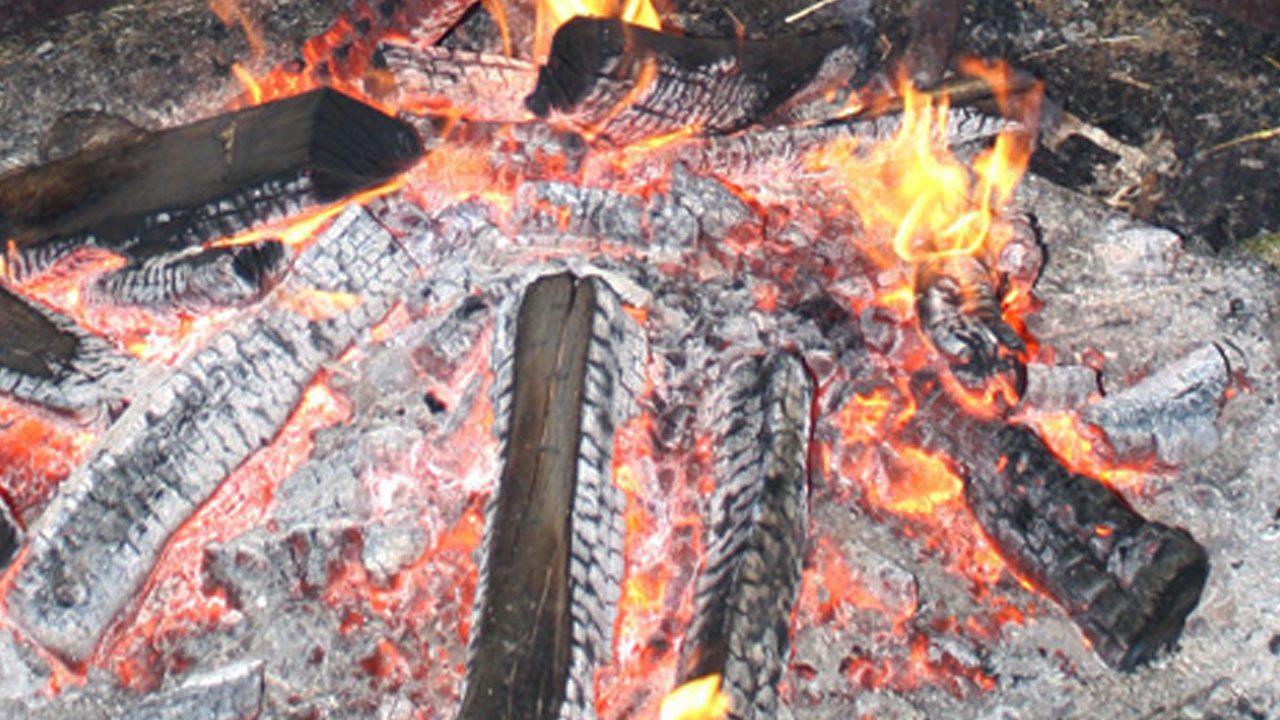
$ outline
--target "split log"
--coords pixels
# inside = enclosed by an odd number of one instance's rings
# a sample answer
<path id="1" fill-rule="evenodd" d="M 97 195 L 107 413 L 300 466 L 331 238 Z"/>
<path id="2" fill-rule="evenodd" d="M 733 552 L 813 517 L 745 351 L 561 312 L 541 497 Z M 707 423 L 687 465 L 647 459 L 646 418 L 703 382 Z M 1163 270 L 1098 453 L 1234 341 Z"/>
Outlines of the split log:
<path id="1" fill-rule="evenodd" d="M 137 306 L 155 309 L 169 309 L 197 313 L 211 309 L 240 306 L 258 300 L 276 284 L 285 268 L 288 257 L 283 243 L 269 239 L 249 244 L 218 247 L 192 252 L 154 257 L 99 276 L 86 288 L 86 300 L 92 303 Z"/>
<path id="2" fill-rule="evenodd" d="M 611 656 L 613 627 L 622 579 L 625 498 L 612 482 L 613 431 L 630 413 L 631 400 L 642 387 L 637 330 L 610 289 L 602 281 L 564 274 L 542 278 L 528 287 L 516 318 L 514 340 L 495 340 L 495 352 L 499 352 L 494 411 L 502 444 L 503 470 L 489 507 L 461 720 L 543 720 L 594 717 L 594 672 Z"/>
<path id="3" fill-rule="evenodd" d="M 1156 458 L 1167 465 L 1178 465 L 1209 454 L 1219 441 L 1215 421 L 1230 381 L 1230 368 L 1223 352 L 1217 345 L 1209 344 L 1181 358 L 1126 389 L 1087 407 L 1082 414 L 1084 419 L 1104 432 L 1111 447 L 1120 459 Z"/>
<path id="4" fill-rule="evenodd" d="M 387 69 L 396 78 L 396 107 L 411 109 L 431 107 L 445 113 L 451 112 L 482 121 L 508 123 L 524 122 L 533 119 L 523 100 L 535 88 L 538 69 L 530 63 L 502 56 L 442 47 L 420 47 L 385 42 L 374 55 L 373 66 Z"/>
<path id="5" fill-rule="evenodd" d="M 1120 494 L 1093 478 L 1069 471 L 1031 428 L 968 416 L 934 381 L 917 381 L 918 413 L 904 436 L 926 448 L 947 453 L 965 479 L 965 501 L 999 554 L 1019 574 L 1059 604 L 1086 636 L 1097 655 L 1112 668 L 1127 672 L 1148 661 L 1176 641 L 1190 612 L 1197 606 L 1208 574 L 1207 553 L 1187 531 L 1143 518 Z"/>
<path id="6" fill-rule="evenodd" d="M 0 335 L 6 339 L 0 346 L 0 392 L 22 400 L 61 410 L 78 410 L 123 398 L 135 376 L 136 364 L 101 338 L 86 332 L 71 320 L 48 310 L 0 287 Z"/>
<path id="7" fill-rule="evenodd" d="M 719 400 L 727 430 L 717 443 L 716 488 L 708 521 L 707 555 L 697 580 L 695 616 L 682 645 L 677 684 L 714 674 L 722 677 L 722 691 L 730 700 L 729 718 L 776 718 L 778 710 L 777 684 L 787 662 L 792 608 L 800 588 L 808 531 L 808 450 L 813 386 L 801 361 L 791 354 L 777 354 L 767 359 L 751 358 L 739 362 L 730 374 L 728 396 Z"/>
<path id="8" fill-rule="evenodd" d="M 415 270 L 395 239 L 361 208 L 349 208 L 296 260 L 290 278 L 277 290 L 278 295 L 251 316 L 225 330 L 160 381 L 101 437 L 86 461 L 67 479 L 31 533 L 29 551 L 6 600 L 15 623 L 46 647 L 76 662 L 89 656 L 101 635 L 140 590 L 169 537 L 213 494 L 227 474 L 275 437 L 324 363 L 344 352 L 365 329 L 384 316 Z M 349 296 L 356 305 L 338 304 L 330 318 L 314 319 L 304 307 L 306 298 L 317 292 Z"/>
<path id="9" fill-rule="evenodd" d="M 245 230 L 260 223 L 294 215 L 311 206 L 329 202 L 383 183 L 421 156 L 421 144 L 412 127 L 332 90 L 319 90 L 143 137 L 134 142 L 91 150 L 0 179 L 0 236 L 9 238 L 9 271 L 18 278 L 45 268 L 70 251 L 87 243 L 138 259 L 182 249 Z"/>
<path id="10" fill-rule="evenodd" d="M 562 25 L 556 32 L 549 57 L 527 106 L 541 118 L 552 114 L 592 135 L 620 144 L 686 130 L 712 135 L 731 132 L 764 121 L 791 102 L 800 102 L 831 87 L 848 83 L 863 64 L 845 29 L 767 40 L 693 38 L 654 31 L 615 20 L 578 17 Z"/>

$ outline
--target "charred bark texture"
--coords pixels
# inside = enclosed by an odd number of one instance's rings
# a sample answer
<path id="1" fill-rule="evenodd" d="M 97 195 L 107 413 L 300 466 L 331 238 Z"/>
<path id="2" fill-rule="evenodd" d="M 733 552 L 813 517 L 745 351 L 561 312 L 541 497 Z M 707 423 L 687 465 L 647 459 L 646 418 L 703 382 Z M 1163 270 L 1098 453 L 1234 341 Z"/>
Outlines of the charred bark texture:
<path id="1" fill-rule="evenodd" d="M 808 99 L 817 85 L 823 89 L 849 80 L 863 65 L 844 28 L 805 35 L 767 40 L 707 39 L 667 34 L 613 20 L 577 18 L 566 23 L 555 34 L 550 55 L 527 105 L 540 118 L 553 113 L 591 133 L 620 144 L 689 129 L 706 134 L 723 134 L 763 121 L 790 101 Z"/>
<path id="2" fill-rule="evenodd" d="M 175 309 L 194 313 L 217 308 L 239 306 L 258 300 L 277 283 L 288 259 L 284 245 L 276 240 L 265 240 L 256 243 L 213 248 L 196 252 L 154 257 L 99 276 L 87 288 L 86 298 L 92 303 L 138 306 L 156 309 Z"/>
<path id="3" fill-rule="evenodd" d="M 299 257 L 279 299 L 226 330 L 158 383 L 102 436 L 87 461 L 70 476 L 31 533 L 30 550 L 7 599 L 10 616 L 34 639 L 65 657 L 79 661 L 90 654 L 99 638 L 142 586 L 170 536 L 209 498 L 228 474 L 253 453 L 269 443 L 287 419 L 323 363 L 345 351 L 364 329 L 386 314 L 413 270 L 394 238 L 360 208 L 349 209 Z M 363 302 L 324 320 L 311 319 L 294 310 L 289 293 L 316 291 L 357 295 Z"/>
<path id="4" fill-rule="evenodd" d="M 437 107 L 441 110 L 459 112 L 468 117 L 489 122 L 524 122 L 533 118 L 523 101 L 537 84 L 537 68 L 529 63 L 507 57 L 441 47 L 420 47 L 384 43 L 374 57 L 374 64 L 387 69 L 395 76 L 400 107 Z"/>
<path id="5" fill-rule="evenodd" d="M 600 281 L 564 274 L 541 278 L 527 289 L 517 316 L 510 358 L 499 361 L 495 414 L 505 418 L 497 428 L 503 439 L 504 470 L 490 504 L 465 693 L 460 720 L 594 718 L 593 675 L 596 666 L 608 660 L 623 568 L 624 498 L 611 481 L 613 434 L 639 385 L 637 337 L 611 290 Z M 497 342 L 494 348 L 501 353 L 507 342 Z"/>
<path id="6" fill-rule="evenodd" d="M 24 539 L 24 535 L 7 503 L 0 499 L 0 571 L 7 567 L 13 558 Z"/>
<path id="7" fill-rule="evenodd" d="M 717 484 L 709 520 L 707 556 L 697 581 L 695 617 L 683 644 L 677 680 L 681 683 L 713 674 L 722 675 L 722 691 L 730 697 L 730 718 L 776 718 L 778 701 L 777 686 L 787 659 L 792 606 L 799 591 L 807 538 L 808 498 L 807 460 L 812 393 L 811 382 L 800 360 L 791 354 L 778 354 L 767 359 L 751 358 L 734 367 L 729 380 L 732 389 L 719 405 L 728 413 L 726 434 L 719 439 L 716 464 Z"/>
<path id="8" fill-rule="evenodd" d="M 0 391 L 19 399 L 62 410 L 82 409 L 120 398 L 124 394 L 135 369 L 134 363 L 117 352 L 108 342 L 83 330 L 70 319 L 53 313 L 5 289 L 0 286 L 0 335 L 6 339 L 0 346 Z"/>
<path id="9" fill-rule="evenodd" d="M 1004 376 L 1020 390 L 1025 384 L 1025 370 L 1020 359 L 1026 349 L 1021 337 L 1003 320 L 1001 303 L 992 275 L 978 259 L 970 256 L 954 256 L 929 260 L 918 267 L 915 281 L 917 319 L 929 342 L 948 362 L 957 379 L 970 389 L 982 387 L 991 377 Z"/>
<path id="10" fill-rule="evenodd" d="M 1015 570 L 1058 603 L 1083 632 L 1100 658 L 1113 668 L 1127 672 L 1144 663 L 1178 639 L 1188 615 L 1198 603 L 1208 572 L 1207 552 L 1185 530 L 1145 519 L 1119 494 L 1095 479 L 1069 471 L 1030 428 L 970 417 L 936 387 L 926 391 L 921 384 L 921 406 L 916 425 L 911 432 L 927 448 L 946 451 L 959 466 L 965 478 L 965 501 L 1000 554 Z"/>
<path id="11" fill-rule="evenodd" d="M 139 259 L 184 248 L 241 231 L 262 222 L 292 215 L 310 206 L 328 202 L 379 184 L 409 166 L 421 153 L 421 144 L 413 128 L 372 108 L 331 90 L 320 90 L 147 136 L 135 142 L 94 149 L 13 175 L 0 182 L 0 236 L 11 238 L 8 270 L 18 277 L 45 268 L 78 245 L 95 245 Z"/>

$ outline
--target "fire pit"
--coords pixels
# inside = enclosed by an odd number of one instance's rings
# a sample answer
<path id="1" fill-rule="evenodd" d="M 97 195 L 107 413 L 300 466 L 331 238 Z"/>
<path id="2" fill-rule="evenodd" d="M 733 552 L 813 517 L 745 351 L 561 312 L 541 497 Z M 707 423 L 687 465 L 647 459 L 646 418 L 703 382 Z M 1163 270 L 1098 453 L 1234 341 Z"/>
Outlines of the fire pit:
<path id="1" fill-rule="evenodd" d="M 387 718 L 1264 717 L 1278 708 L 1276 584 L 1266 567 L 1280 533 L 1266 479 L 1278 451 L 1274 274 L 1258 266 L 1190 254 L 1176 234 L 1131 220 L 1024 171 L 1036 144 L 1041 89 L 1030 77 L 1003 64 L 965 60 L 941 88 L 922 92 L 877 59 L 869 19 L 805 10 L 792 31 L 727 39 L 677 32 L 680 18 L 635 2 L 590 12 L 543 5 L 418 0 L 352 9 L 305 45 L 301 58 L 260 74 L 233 66 L 242 88 L 220 112 L 195 119 L 228 90 L 196 91 L 179 123 L 148 131 L 91 112 L 67 115 L 39 163 L 0 177 L 0 229 L 7 238 L 0 315 L 11 339 L 0 351 L 0 533 L 1 707 L 13 717 Z M 262 32 L 235 3 L 214 3 L 221 21 L 260 44 Z"/>

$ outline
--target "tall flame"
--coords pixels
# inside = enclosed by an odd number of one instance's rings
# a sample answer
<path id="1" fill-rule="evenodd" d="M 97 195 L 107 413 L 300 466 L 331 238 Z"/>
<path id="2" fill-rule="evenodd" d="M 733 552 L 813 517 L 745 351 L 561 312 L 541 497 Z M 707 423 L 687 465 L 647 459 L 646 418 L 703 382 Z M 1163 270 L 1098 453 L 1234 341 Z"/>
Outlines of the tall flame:
<path id="1" fill-rule="evenodd" d="M 686 683 L 672 691 L 662 702 L 660 713 L 660 720 L 720 720 L 727 717 L 729 709 L 729 698 L 720 689 L 722 677 L 718 674 L 712 674 Z"/>
<path id="2" fill-rule="evenodd" d="M 980 153 L 969 167 L 953 154 L 947 146 L 949 98 L 921 93 L 904 80 L 898 82 L 903 106 L 902 127 L 892 140 L 862 148 L 853 139 L 824 149 L 810 160 L 819 169 L 836 169 L 846 180 L 844 185 L 853 208 L 859 213 L 867 238 L 888 239 L 893 256 L 882 256 L 883 261 L 916 263 L 941 256 L 997 254 L 1012 234 L 1009 226 L 998 221 L 1001 211 L 1007 206 L 1030 158 L 1031 132 L 1039 102 L 1035 100 L 1015 109 L 1007 94 L 1011 84 L 1009 68 L 972 62 L 963 64 L 965 71 L 980 76 L 992 86 L 1006 115 L 1018 111 L 1022 127 L 999 134 L 994 146 Z"/>

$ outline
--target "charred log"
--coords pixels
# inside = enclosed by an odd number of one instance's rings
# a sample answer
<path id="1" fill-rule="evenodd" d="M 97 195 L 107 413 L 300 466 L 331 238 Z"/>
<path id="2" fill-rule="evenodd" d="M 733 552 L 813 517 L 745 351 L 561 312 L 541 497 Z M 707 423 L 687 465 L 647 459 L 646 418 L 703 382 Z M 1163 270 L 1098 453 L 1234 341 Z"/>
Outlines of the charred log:
<path id="1" fill-rule="evenodd" d="M 543 118 L 553 113 L 590 133 L 620 144 L 689 129 L 706 134 L 725 134 L 765 120 L 788 104 L 849 80 L 862 68 L 862 60 L 845 29 L 767 40 L 707 39 L 666 34 L 613 20 L 578 17 L 558 28 L 546 66 L 540 71 L 537 86 L 526 102 L 534 113 Z"/>
<path id="2" fill-rule="evenodd" d="M 97 277 L 87 289 L 86 299 L 94 303 L 139 306 L 157 309 L 175 309 L 194 313 L 216 308 L 240 306 L 257 300 L 275 285 L 284 269 L 288 258 L 283 243 L 270 239 L 250 244 L 218 247 L 191 253 L 153 257 Z"/>
<path id="3" fill-rule="evenodd" d="M 910 23 L 911 35 L 905 54 L 907 70 L 914 85 L 919 88 L 931 88 L 938 84 L 949 66 L 954 38 L 961 14 L 961 3 L 957 0 L 916 0 Z"/>
<path id="4" fill-rule="evenodd" d="M 19 277 L 47 267 L 70 250 L 87 243 L 121 253 L 135 260 L 196 245 L 375 186 L 409 166 L 421 153 L 421 144 L 412 127 L 331 90 L 320 90 L 147 136 L 134 142 L 88 150 L 58 161 L 9 176 L 0 183 L 0 235 L 10 238 L 9 272 Z"/>
<path id="5" fill-rule="evenodd" d="M 441 47 L 421 47 L 384 43 L 374 56 L 374 65 L 387 68 L 394 76 L 400 106 L 414 108 L 438 107 L 443 111 L 459 112 L 467 117 L 490 122 L 524 122 L 532 117 L 522 101 L 536 86 L 537 68 L 531 64 L 507 57 Z"/>
<path id="6" fill-rule="evenodd" d="M 609 288 L 600 281 L 564 275 L 544 277 L 529 287 L 519 308 L 510 355 L 499 362 L 495 415 L 504 418 L 497 430 L 503 438 L 503 472 L 490 503 L 465 692 L 459 719 L 531 719 L 594 717 L 593 672 L 611 653 L 614 616 L 621 587 L 624 497 L 611 481 L 613 430 L 627 415 L 630 396 L 638 387 L 638 357 L 632 325 Z M 508 342 L 494 343 L 500 353 Z"/>
<path id="7" fill-rule="evenodd" d="M 99 441 L 88 459 L 68 478 L 31 533 L 29 551 L 7 600 L 12 619 L 36 641 L 70 659 L 83 659 L 142 586 L 170 536 L 209 498 L 228 474 L 255 451 L 269 443 L 296 406 L 323 363 L 343 352 L 369 326 L 384 315 L 413 270 L 394 238 L 360 208 L 348 210 L 300 256 L 276 300 L 225 331 L 153 387 L 144 399 L 129 408 Z M 292 294 L 314 292 L 346 293 L 362 300 L 358 305 L 324 319 L 311 319 L 298 310 Z"/>
<path id="8" fill-rule="evenodd" d="M 83 409 L 122 397 L 133 375 L 134 365 L 131 360 L 119 354 L 108 342 L 83 330 L 70 319 L 53 313 L 5 289 L 0 286 L 0 333 L 6 340 L 0 347 L 0 392 L 27 401 L 62 410 Z"/>
<path id="9" fill-rule="evenodd" d="M 0 570 L 8 566 L 24 539 L 23 532 L 7 503 L 0 500 Z"/>
<path id="10" fill-rule="evenodd" d="M 1187 617 L 1198 602 L 1208 574 L 1206 550 L 1184 530 L 1143 518 L 1121 495 L 1095 479 L 1069 471 L 1030 428 L 970 417 L 939 388 L 920 384 L 920 411 L 910 434 L 926 448 L 945 451 L 959 467 L 965 479 L 964 499 L 998 552 L 1013 569 L 1064 608 L 1102 660 L 1117 670 L 1128 671 L 1146 662 L 1177 641 Z"/>
<path id="11" fill-rule="evenodd" d="M 917 269 L 915 283 L 917 319 L 922 330 L 935 350 L 946 358 L 955 377 L 968 388 L 976 390 L 998 375 L 1009 379 L 1020 390 L 1025 384 L 1025 369 L 1020 359 L 1027 349 L 1018 334 L 1003 320 L 1001 302 L 990 272 L 979 260 L 971 256 L 945 256 L 922 263 Z"/>
<path id="12" fill-rule="evenodd" d="M 807 461 L 812 392 L 811 382 L 800 360 L 791 354 L 778 354 L 768 359 L 750 358 L 736 366 L 729 381 L 733 388 L 721 406 L 729 414 L 727 433 L 719 439 L 716 471 L 718 484 L 709 520 L 708 553 L 697 582 L 695 616 L 682 648 L 678 679 L 681 683 L 714 674 L 722 676 L 722 691 L 730 697 L 730 718 L 774 718 L 778 709 L 777 685 L 787 659 L 792 607 L 799 591 L 807 535 L 808 495 Z"/>

